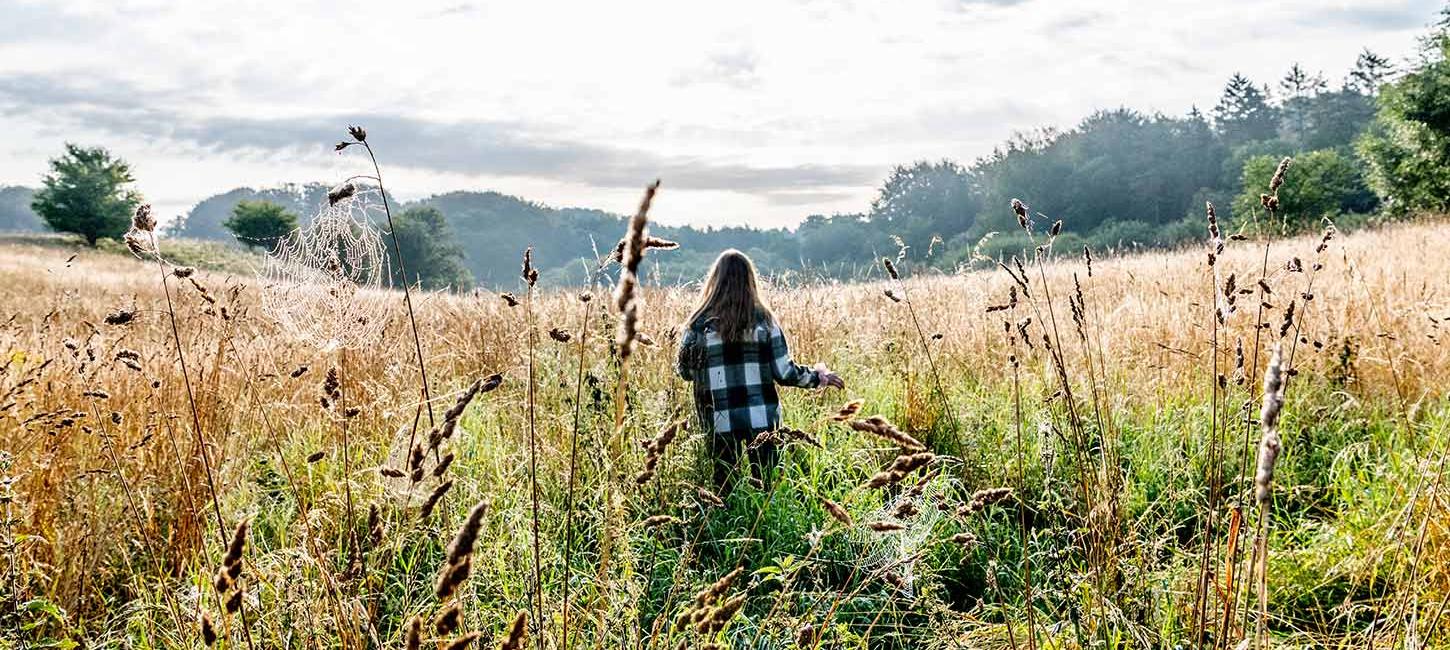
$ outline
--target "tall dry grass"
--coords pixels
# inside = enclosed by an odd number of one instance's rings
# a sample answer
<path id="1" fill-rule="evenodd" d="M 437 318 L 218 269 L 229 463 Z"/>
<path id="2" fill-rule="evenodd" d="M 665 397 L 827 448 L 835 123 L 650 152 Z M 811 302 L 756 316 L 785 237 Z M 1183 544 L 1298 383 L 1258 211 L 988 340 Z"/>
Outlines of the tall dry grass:
<path id="1" fill-rule="evenodd" d="M 625 443 L 654 436 L 689 406 L 670 369 L 677 327 L 693 298 L 689 289 L 653 286 L 643 265 L 619 327 L 619 309 L 521 279 L 523 298 L 383 293 L 382 346 L 345 355 L 293 339 L 260 311 L 256 278 L 197 272 L 183 282 L 118 256 L 21 246 L 5 248 L 0 278 L 0 436 L 14 488 L 3 513 L 10 635 L 28 638 L 146 639 L 165 646 L 242 643 L 361 647 L 475 642 L 471 629 L 517 647 L 527 634 L 540 647 L 725 643 L 730 638 L 802 647 L 918 645 L 928 620 L 944 641 L 1000 647 L 1148 646 L 1176 641 L 1229 646 L 1243 638 L 1290 638 L 1309 621 L 1321 640 L 1353 644 L 1442 638 L 1450 538 L 1441 521 L 1447 355 L 1440 330 L 1450 313 L 1450 261 L 1428 253 L 1450 247 L 1450 236 L 1434 221 L 1349 234 L 1319 252 L 1321 237 L 1227 242 L 1210 269 L 1201 249 L 1082 262 L 1079 251 L 1024 251 L 1023 267 L 945 275 L 914 274 L 881 284 L 810 284 L 768 289 L 798 358 L 827 361 L 847 379 L 852 395 L 791 395 L 783 480 L 724 499 L 699 494 L 698 430 L 666 447 Z M 1327 448 L 1333 467 L 1375 468 L 1425 480 L 1358 484 L 1380 501 L 1298 494 L 1325 486 L 1291 471 L 1256 497 L 1252 464 L 1234 436 L 1250 423 L 1240 403 L 1261 398 L 1255 383 L 1272 347 L 1223 345 L 1263 337 L 1285 343 L 1284 463 Z M 1343 584 L 1344 611 L 1274 611 L 1269 587 L 1284 564 L 1321 547 L 1302 537 L 1326 526 L 1381 535 Z M 900 433 L 934 452 L 921 459 L 828 418 L 857 394 Z M 1218 322 L 1219 298 L 1231 274 L 1258 303 Z M 238 558 L 206 537 L 223 521 L 251 522 Z M 346 367 L 341 406 L 324 407 L 328 369 Z M 993 508 L 971 509 L 980 488 L 1011 485 Z M 440 424 L 420 421 L 434 401 L 455 406 Z M 1318 422 L 1358 432 L 1332 446 Z M 1238 525 L 1240 504 L 1256 506 L 1260 526 Z M 443 544 L 461 524 L 480 541 L 464 543 Z M 61 614 L 22 612 L 22 603 L 53 603 Z M 237 572 L 226 590 L 213 586 L 218 567 Z M 1395 419 L 1389 434 L 1372 433 L 1382 413 Z M 886 288 L 910 297 L 909 310 L 882 295 Z M 538 327 L 568 330 L 572 336 L 537 337 Z M 634 346 L 623 356 L 613 342 L 627 334 Z M 784 514 L 806 496 L 810 514 Z M 648 466 L 649 488 L 631 480 Z"/>

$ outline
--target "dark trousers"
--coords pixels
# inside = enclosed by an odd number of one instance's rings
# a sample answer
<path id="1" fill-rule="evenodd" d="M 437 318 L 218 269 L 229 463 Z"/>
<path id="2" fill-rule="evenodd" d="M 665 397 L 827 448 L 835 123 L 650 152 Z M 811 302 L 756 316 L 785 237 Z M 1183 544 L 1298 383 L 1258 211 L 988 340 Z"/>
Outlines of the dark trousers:
<path id="1" fill-rule="evenodd" d="M 740 467 L 741 450 L 745 449 L 750 475 L 763 486 L 769 487 L 772 472 L 778 460 L 778 453 L 774 442 L 767 442 L 754 448 L 749 448 L 749 444 L 754 440 L 758 432 L 746 434 L 732 433 L 712 433 L 710 434 L 713 462 L 713 476 L 717 494 L 723 498 L 732 490 L 739 475 L 743 473 Z"/>

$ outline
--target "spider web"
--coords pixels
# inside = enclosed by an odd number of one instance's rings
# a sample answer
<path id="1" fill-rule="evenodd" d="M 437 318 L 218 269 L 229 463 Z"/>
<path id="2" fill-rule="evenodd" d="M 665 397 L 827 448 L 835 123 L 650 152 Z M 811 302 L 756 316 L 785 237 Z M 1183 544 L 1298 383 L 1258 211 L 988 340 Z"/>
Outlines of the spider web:
<path id="1" fill-rule="evenodd" d="M 324 349 L 359 349 L 379 341 L 390 305 L 387 289 L 392 286 L 391 269 L 381 233 L 370 221 L 381 208 L 376 190 L 360 190 L 356 195 L 323 208 L 308 224 L 293 231 L 269 254 L 259 274 L 262 286 L 261 309 L 287 334 L 303 342 Z"/>

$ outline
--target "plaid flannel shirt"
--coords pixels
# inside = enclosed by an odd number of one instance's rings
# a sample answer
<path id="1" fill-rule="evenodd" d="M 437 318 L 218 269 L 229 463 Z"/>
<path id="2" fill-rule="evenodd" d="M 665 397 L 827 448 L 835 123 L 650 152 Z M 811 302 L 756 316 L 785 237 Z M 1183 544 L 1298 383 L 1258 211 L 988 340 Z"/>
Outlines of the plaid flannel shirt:
<path id="1" fill-rule="evenodd" d="M 778 428 L 780 424 L 779 400 L 775 384 L 813 389 L 820 384 L 816 371 L 792 362 L 784 334 L 773 320 L 762 317 L 747 337 L 740 341 L 724 341 L 714 327 L 708 323 L 693 323 L 684 335 L 678 352 L 676 368 L 678 375 L 692 383 L 697 413 L 703 425 L 711 426 L 714 432 L 744 435 Z"/>

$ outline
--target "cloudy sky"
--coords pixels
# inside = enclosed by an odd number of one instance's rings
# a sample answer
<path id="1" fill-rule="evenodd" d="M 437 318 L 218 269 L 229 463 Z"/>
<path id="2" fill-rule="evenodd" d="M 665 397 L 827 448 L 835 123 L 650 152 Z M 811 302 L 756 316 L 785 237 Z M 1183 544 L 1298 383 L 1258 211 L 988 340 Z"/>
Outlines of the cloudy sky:
<path id="1" fill-rule="evenodd" d="M 428 2 L 281 2 L 0 0 L 0 184 L 35 185 L 65 141 L 104 145 L 134 164 L 139 189 L 169 218 L 196 201 L 236 186 L 334 180 L 363 171 L 364 158 L 331 152 L 349 122 L 367 126 L 394 192 L 407 199 L 455 189 L 497 190 L 553 205 L 579 205 L 627 213 L 649 179 L 664 180 L 654 216 L 669 223 L 791 226 L 808 214 L 861 211 L 893 164 L 948 157 L 968 163 L 1016 131 L 1047 125 L 1069 126 L 1095 108 L 1124 106 L 1181 115 L 1193 104 L 1209 108 L 1227 76 L 1238 70 L 1261 82 L 1274 81 L 1296 60 L 1338 82 L 1364 46 L 1397 59 L 1409 55 L 1441 0 L 1154 0 L 901 0 L 889 2 L 790 0 L 715 2 Z"/>

